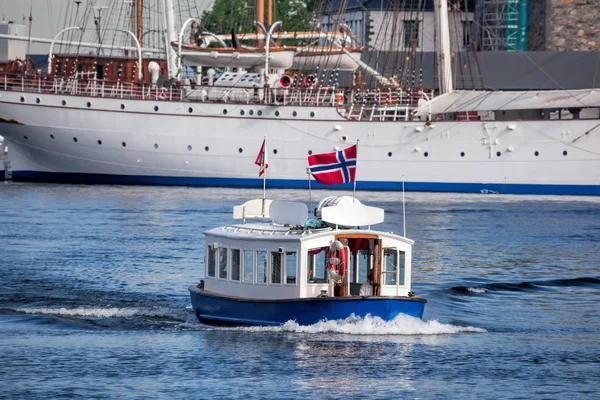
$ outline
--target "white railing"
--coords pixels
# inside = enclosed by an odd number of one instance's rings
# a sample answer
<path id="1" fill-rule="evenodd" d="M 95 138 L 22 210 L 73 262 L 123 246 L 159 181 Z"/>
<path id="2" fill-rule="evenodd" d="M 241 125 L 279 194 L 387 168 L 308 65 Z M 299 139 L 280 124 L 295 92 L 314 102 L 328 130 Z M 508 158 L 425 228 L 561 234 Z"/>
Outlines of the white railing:
<path id="1" fill-rule="evenodd" d="M 411 112 L 416 106 L 423 88 L 381 88 L 377 89 L 339 88 L 325 86 L 309 87 L 271 88 L 267 86 L 258 88 L 228 87 L 204 85 L 173 85 L 160 87 L 156 84 L 127 82 L 112 82 L 96 79 L 95 75 L 77 74 L 73 77 L 48 77 L 32 75 L 0 74 L 0 90 L 30 92 L 124 99 L 141 99 L 165 101 L 181 101 L 203 103 L 254 104 L 324 107 L 336 107 L 340 115 L 347 119 L 375 121 L 408 121 L 411 117 Z M 428 94 L 433 98 L 433 91 Z"/>

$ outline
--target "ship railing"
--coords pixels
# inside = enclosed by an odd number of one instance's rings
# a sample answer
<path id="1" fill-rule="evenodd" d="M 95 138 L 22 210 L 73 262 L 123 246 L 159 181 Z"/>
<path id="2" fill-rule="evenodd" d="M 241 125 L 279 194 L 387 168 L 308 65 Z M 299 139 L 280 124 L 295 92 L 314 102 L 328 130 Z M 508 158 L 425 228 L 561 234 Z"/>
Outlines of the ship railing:
<path id="1" fill-rule="evenodd" d="M 278 236 L 303 235 L 308 232 L 301 229 L 290 229 L 286 230 L 263 228 L 258 228 L 235 226 L 225 226 L 221 229 L 228 231 L 257 235 L 274 236 Z"/>
<path id="2" fill-rule="evenodd" d="M 182 84 L 163 86 L 157 84 L 102 80 L 92 76 L 75 74 L 71 77 L 53 77 L 42 75 L 8 74 L 0 74 L 1 87 L 5 90 L 110 98 L 215 103 L 284 105 L 322 107 L 336 107 L 341 115 L 349 119 L 391 121 L 408 119 L 409 111 L 417 106 L 423 88 L 408 88 L 404 87 L 371 89 L 359 88 L 339 88 L 335 86 L 299 87 L 282 88 L 258 87 L 221 86 Z M 434 95 L 433 90 L 428 90 L 430 100 Z"/>

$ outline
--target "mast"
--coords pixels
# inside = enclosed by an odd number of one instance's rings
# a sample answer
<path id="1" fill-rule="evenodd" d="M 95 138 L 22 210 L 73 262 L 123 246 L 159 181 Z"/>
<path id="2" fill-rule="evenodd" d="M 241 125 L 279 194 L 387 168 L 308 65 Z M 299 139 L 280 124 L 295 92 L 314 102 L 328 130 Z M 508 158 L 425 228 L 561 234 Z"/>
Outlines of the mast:
<path id="1" fill-rule="evenodd" d="M 267 7 L 268 7 L 267 14 L 267 22 L 269 29 L 273 22 L 273 0 L 268 0 Z"/>
<path id="2" fill-rule="evenodd" d="M 264 27 L 264 0 L 257 0 L 256 3 L 256 21 L 263 25 Z M 258 43 L 258 47 L 263 47 L 264 45 L 264 40 L 259 38 Z M 267 26 L 267 30 L 269 29 Z"/>
<path id="3" fill-rule="evenodd" d="M 143 0 L 137 0 L 136 3 L 136 7 L 137 15 L 136 20 L 137 36 L 140 47 L 142 46 L 143 26 Z"/>
<path id="4" fill-rule="evenodd" d="M 440 94 L 449 93 L 453 91 L 450 44 L 448 16 L 448 4 L 447 0 L 436 0 L 435 11 L 437 25 L 439 34 L 438 47 L 438 64 L 439 86 Z"/>
<path id="5" fill-rule="evenodd" d="M 179 75 L 177 68 L 177 55 L 171 44 L 177 40 L 177 34 L 175 31 L 175 22 L 174 13 L 173 0 L 163 0 L 164 13 L 166 30 L 166 42 L 165 44 L 167 53 L 168 71 L 168 75 L 170 79 L 177 79 Z"/>

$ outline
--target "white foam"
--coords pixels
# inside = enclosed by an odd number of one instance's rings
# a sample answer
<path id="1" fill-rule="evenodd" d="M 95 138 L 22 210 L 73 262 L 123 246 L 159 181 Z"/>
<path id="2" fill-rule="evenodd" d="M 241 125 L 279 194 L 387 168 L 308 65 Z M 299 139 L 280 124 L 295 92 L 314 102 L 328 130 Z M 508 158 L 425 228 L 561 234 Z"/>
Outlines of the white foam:
<path id="1" fill-rule="evenodd" d="M 363 318 L 354 316 L 349 317 L 343 320 L 325 320 L 309 326 L 302 326 L 293 321 L 286 322 L 283 326 L 275 327 L 252 327 L 230 328 L 229 329 L 256 331 L 288 332 L 305 333 L 338 333 L 354 335 L 432 335 L 455 334 L 466 332 L 475 333 L 483 333 L 488 332 L 484 329 L 470 326 L 466 327 L 440 323 L 436 320 L 424 321 L 420 319 L 402 314 L 400 314 L 391 321 L 385 321 L 378 317 L 373 317 L 369 315 Z"/>
<path id="2" fill-rule="evenodd" d="M 14 311 L 29 314 L 51 315 L 73 317 L 112 318 L 129 318 L 137 316 L 152 317 L 162 317 L 166 316 L 171 317 L 176 317 L 171 310 L 165 309 L 125 308 L 93 308 L 81 307 L 69 309 L 65 308 L 15 308 Z"/>
<path id="3" fill-rule="evenodd" d="M 489 290 L 485 288 L 473 288 L 469 287 L 468 289 L 467 287 L 467 291 L 474 293 L 483 294 L 481 293 L 485 293 Z"/>

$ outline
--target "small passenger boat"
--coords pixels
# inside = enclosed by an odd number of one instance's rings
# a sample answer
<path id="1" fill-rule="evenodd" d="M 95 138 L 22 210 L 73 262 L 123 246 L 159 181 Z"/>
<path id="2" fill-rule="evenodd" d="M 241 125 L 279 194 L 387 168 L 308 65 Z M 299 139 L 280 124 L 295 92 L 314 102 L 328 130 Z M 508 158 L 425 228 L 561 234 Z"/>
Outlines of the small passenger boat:
<path id="1" fill-rule="evenodd" d="M 291 320 L 301 325 L 310 325 L 322 320 L 338 320 L 353 316 L 362 317 L 369 315 L 388 321 L 402 313 L 422 319 L 426 300 L 415 296 L 411 289 L 411 252 L 413 241 L 400 235 L 374 230 L 371 226 L 384 221 L 384 209 L 364 205 L 350 196 L 324 198 L 319 204 L 313 218 L 308 218 L 308 209 L 305 203 L 260 199 L 252 200 L 234 208 L 233 219 L 241 219 L 241 223 L 206 230 L 205 278 L 197 285 L 189 288 L 194 313 L 201 322 L 216 324 L 249 325 L 281 325 Z M 257 219 L 268 219 L 268 222 L 253 222 Z"/>

